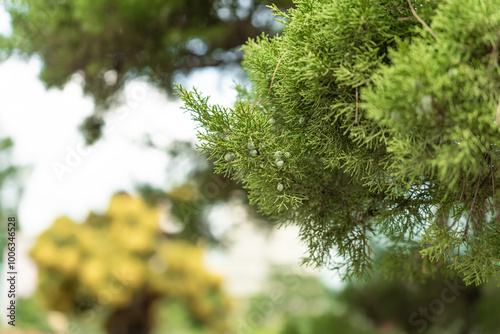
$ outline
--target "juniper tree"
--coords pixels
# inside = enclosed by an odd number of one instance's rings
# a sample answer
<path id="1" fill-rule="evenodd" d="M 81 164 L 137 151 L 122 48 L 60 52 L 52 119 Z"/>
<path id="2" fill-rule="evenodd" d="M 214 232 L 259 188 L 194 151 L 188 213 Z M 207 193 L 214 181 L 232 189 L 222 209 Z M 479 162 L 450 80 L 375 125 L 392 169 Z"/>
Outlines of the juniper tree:
<path id="1" fill-rule="evenodd" d="M 195 90 L 190 92 L 179 86 L 179 95 L 200 126 L 201 150 L 216 160 L 216 171 L 240 180 L 249 191 L 250 201 L 280 224 L 300 225 L 300 236 L 310 249 L 304 263 L 340 268 L 346 277 L 368 277 L 375 257 L 380 257 L 386 272 L 411 278 L 422 277 L 441 268 L 463 276 L 467 284 L 481 284 L 500 271 L 499 197 L 495 190 L 500 135 L 497 110 L 500 88 L 500 74 L 498 60 L 498 41 L 500 37 L 500 1 L 457 0 L 433 1 L 380 0 L 302 0 L 286 13 L 274 8 L 285 27 L 281 34 L 272 38 L 265 35 L 248 41 L 244 47 L 243 67 L 250 79 L 251 87 L 237 87 L 239 94 L 233 109 L 210 104 L 207 97 Z"/>

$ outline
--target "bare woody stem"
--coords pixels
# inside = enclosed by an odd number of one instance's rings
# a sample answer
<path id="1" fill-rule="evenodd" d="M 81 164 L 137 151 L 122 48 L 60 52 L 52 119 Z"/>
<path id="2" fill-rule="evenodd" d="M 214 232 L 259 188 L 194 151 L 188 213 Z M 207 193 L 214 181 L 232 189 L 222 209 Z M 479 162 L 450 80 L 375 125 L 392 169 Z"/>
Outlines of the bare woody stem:
<path id="1" fill-rule="evenodd" d="M 356 99 L 355 114 L 355 124 L 358 124 L 358 88 L 356 87 L 355 95 Z"/>
<path id="2" fill-rule="evenodd" d="M 271 81 L 267 94 L 268 96 L 271 91 L 278 68 L 282 60 L 286 54 L 286 51 L 280 58 L 275 68 L 272 76 Z M 253 105 L 251 106 L 251 110 L 252 110 L 264 100 L 264 98 L 261 98 L 260 100 Z"/>
<path id="3" fill-rule="evenodd" d="M 426 22 L 421 19 L 415 10 L 411 2 L 411 0 L 408 0 L 409 5 L 412 12 L 412 13 L 415 17 L 424 27 L 437 41 L 438 39 L 438 37 L 426 23 Z"/>
<path id="4" fill-rule="evenodd" d="M 476 189 L 472 204 L 471 209 L 468 215 L 467 219 L 466 224 L 463 235 L 463 241 L 466 241 L 469 228 L 469 222 L 472 214 L 475 208 L 475 205 L 477 198 L 481 182 L 481 178 L 479 176 L 477 183 Z"/>

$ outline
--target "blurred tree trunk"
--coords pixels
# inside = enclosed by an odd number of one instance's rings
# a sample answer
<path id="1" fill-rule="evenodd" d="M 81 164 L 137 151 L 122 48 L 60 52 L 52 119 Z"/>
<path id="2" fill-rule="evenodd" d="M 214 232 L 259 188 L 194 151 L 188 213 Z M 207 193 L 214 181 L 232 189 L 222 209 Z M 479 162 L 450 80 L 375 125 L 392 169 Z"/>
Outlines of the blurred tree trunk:
<path id="1" fill-rule="evenodd" d="M 130 304 L 123 308 L 119 308 L 111 312 L 106 322 L 105 327 L 108 334 L 150 334 L 152 327 L 152 314 L 153 306 L 159 296 L 157 294 L 153 294 L 149 292 L 144 292 L 146 293 L 136 295 Z"/>

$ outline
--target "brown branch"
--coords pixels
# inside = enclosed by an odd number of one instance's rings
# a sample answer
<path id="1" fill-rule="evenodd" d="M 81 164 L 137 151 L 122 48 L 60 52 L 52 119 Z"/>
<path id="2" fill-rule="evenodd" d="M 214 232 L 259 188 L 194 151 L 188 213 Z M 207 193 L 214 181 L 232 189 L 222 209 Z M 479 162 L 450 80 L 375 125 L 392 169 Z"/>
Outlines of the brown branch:
<path id="1" fill-rule="evenodd" d="M 498 126 L 500 126 L 500 97 L 499 100 L 497 107 L 496 120 L 497 127 Z"/>
<path id="2" fill-rule="evenodd" d="M 366 230 L 367 228 L 365 220 L 363 219 L 361 223 L 362 223 L 363 227 L 363 235 L 366 237 L 362 239 L 365 246 L 368 249 L 369 253 L 375 255 L 378 259 L 379 257 L 379 255 L 374 251 L 373 250 L 370 246 L 367 240 L 366 235 Z M 366 213 L 365 213 L 363 218 L 366 218 Z M 365 250 L 366 253 L 366 248 Z"/>
<path id="3" fill-rule="evenodd" d="M 454 220 L 451 225 L 448 226 L 449 230 L 450 230 L 454 227 L 457 222 L 457 220 Z"/>
<path id="4" fill-rule="evenodd" d="M 250 110 L 252 110 L 264 100 L 264 98 L 261 98 L 261 99 L 251 106 Z"/>
<path id="5" fill-rule="evenodd" d="M 282 60 L 286 54 L 286 51 L 280 58 L 276 66 L 272 76 L 270 85 L 268 90 L 267 95 L 269 95 L 273 85 L 275 76 L 277 72 L 277 70 Z M 260 100 L 253 105 L 252 104 L 251 110 L 252 110 L 265 99 L 263 98 L 260 99 Z"/>
<path id="6" fill-rule="evenodd" d="M 458 202 L 461 202 L 464 192 L 465 186 L 466 177 L 467 175 L 464 176 L 462 191 Z"/>
<path id="7" fill-rule="evenodd" d="M 419 16 L 415 10 L 411 2 L 411 0 L 408 0 L 409 5 L 412 12 L 412 13 L 415 17 L 424 27 L 437 41 L 438 39 L 438 37 L 432 30 Z"/>
<path id="8" fill-rule="evenodd" d="M 481 182 L 480 176 L 479 176 L 475 193 L 472 204 L 472 206 L 467 218 L 466 223 L 465 229 L 463 235 L 463 241 L 465 242 L 466 240 L 469 228 L 469 221 L 472 214 L 475 208 L 475 205 L 477 198 Z"/>
<path id="9" fill-rule="evenodd" d="M 492 202 L 494 199 L 494 192 L 495 194 L 494 187 L 494 183 L 493 162 L 491 154 L 490 157 L 489 162 L 490 168 L 490 170 L 489 174 L 491 174 L 492 180 Z"/>
<path id="10" fill-rule="evenodd" d="M 494 43 L 488 67 L 488 70 L 490 70 L 494 63 L 494 59 L 497 57 L 498 47 L 498 40 L 500 37 L 500 29 L 497 34 L 497 38 Z M 500 97 L 499 100 L 497 107 L 496 119 L 495 120 L 498 127 L 500 124 Z"/>
<path id="11" fill-rule="evenodd" d="M 356 101 L 355 118 L 355 124 L 358 124 L 358 89 L 356 86 L 355 98 L 356 96 Z"/>
<path id="12" fill-rule="evenodd" d="M 495 186 L 494 177 L 494 173 L 492 173 L 492 195 L 493 199 L 495 195 Z"/>
<path id="13" fill-rule="evenodd" d="M 498 48 L 498 40 L 500 37 L 500 29 L 497 34 L 497 37 L 493 45 L 492 51 L 489 62 L 488 69 L 489 71 L 493 65 L 494 61 L 495 58 L 499 56 L 497 56 Z"/>
<path id="14" fill-rule="evenodd" d="M 271 83 L 267 93 L 268 94 L 270 93 L 274 80 L 276 74 L 279 66 L 282 60 L 286 54 L 286 51 L 280 58 L 277 64 L 273 73 L 273 75 L 271 79 Z"/>
<path id="15" fill-rule="evenodd" d="M 408 17 L 403 17 L 397 18 L 397 21 L 404 21 L 416 19 L 412 16 Z"/>

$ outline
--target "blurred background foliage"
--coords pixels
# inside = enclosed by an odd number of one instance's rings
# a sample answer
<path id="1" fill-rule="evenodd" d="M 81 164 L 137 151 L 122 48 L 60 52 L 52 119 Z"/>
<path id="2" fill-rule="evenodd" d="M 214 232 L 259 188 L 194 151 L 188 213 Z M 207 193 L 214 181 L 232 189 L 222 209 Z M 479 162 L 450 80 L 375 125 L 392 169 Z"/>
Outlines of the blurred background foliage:
<path id="1" fill-rule="evenodd" d="M 230 310 L 231 301 L 221 290 L 222 279 L 206 270 L 203 263 L 203 251 L 200 247 L 182 240 L 170 240 L 159 228 L 160 213 L 157 208 L 149 206 L 141 199 L 123 193 L 113 196 L 106 214 L 100 215 L 91 212 L 83 224 L 79 224 L 66 217 L 58 218 L 50 228 L 39 237 L 31 253 L 39 269 L 39 282 L 37 294 L 44 308 L 64 313 L 84 316 L 86 312 L 95 312 L 94 308 L 102 308 L 106 315 L 105 325 L 108 333 L 150 333 L 153 322 L 151 318 L 157 301 L 166 298 L 181 301 L 188 311 L 187 315 L 192 322 L 208 328 L 214 333 L 224 333 L 228 330 L 227 317 Z"/>
<path id="2" fill-rule="evenodd" d="M 255 207 L 251 206 L 248 202 L 247 190 L 243 189 L 237 182 L 222 175 L 213 174 L 213 163 L 204 156 L 200 156 L 198 152 L 191 142 L 176 141 L 166 148 L 161 148 L 153 144 L 149 146 L 162 150 L 173 159 L 166 172 L 170 175 L 183 175 L 182 179 L 178 178 L 170 190 L 159 189 L 147 184 L 141 184 L 137 186 L 137 190 L 148 204 L 153 206 L 158 205 L 168 208 L 170 223 L 166 230 L 171 232 L 171 236 L 193 242 L 201 241 L 209 243 L 213 247 L 226 247 L 231 241 L 225 234 L 215 233 L 213 225 L 218 223 L 209 221 L 210 211 L 233 202 L 238 203 L 246 212 L 249 220 L 260 228 L 262 232 L 270 232 L 273 226 L 269 219 L 258 213 Z"/>
<path id="3" fill-rule="evenodd" d="M 23 177 L 22 173 L 27 171 L 26 167 L 17 166 L 12 163 L 12 151 L 14 144 L 11 138 L 7 137 L 0 138 L 0 219 L 4 222 L 8 216 L 15 213 L 20 198 L 22 194 L 21 178 Z"/>
<path id="4" fill-rule="evenodd" d="M 328 334 L 332 333 L 353 334 L 452 333 L 498 333 L 499 321 L 496 316 L 500 301 L 500 291 L 494 285 L 462 288 L 464 282 L 455 282 L 443 277 L 436 277 L 425 282 L 389 281 L 381 277 L 376 278 L 373 283 L 350 283 L 343 289 L 334 291 L 327 288 L 315 277 L 302 274 L 292 273 L 287 269 L 277 268 L 270 278 L 262 294 L 238 302 L 238 312 L 232 314 L 232 323 L 234 327 L 228 333 L 285 334 Z M 193 323 L 188 312 L 189 308 L 182 300 L 165 298 L 155 306 L 156 326 L 151 333 L 212 333 L 204 328 Z M 436 308 L 433 301 L 438 300 L 443 301 L 442 291 L 446 289 L 446 298 L 451 298 L 454 294 L 449 286 L 458 286 L 456 297 L 452 302 L 443 302 L 444 308 Z M 30 316 L 23 319 L 23 326 L 28 329 L 30 321 L 42 324 L 47 323 L 43 318 Z M 78 328 L 92 328 L 87 321 L 81 319 L 74 322 Z M 92 333 L 102 333 L 96 329 Z"/>
<path id="5" fill-rule="evenodd" d="M 317 277 L 293 272 L 286 268 L 276 268 L 265 286 L 263 293 L 244 300 L 237 301 L 237 312 L 232 314 L 233 330 L 227 333 L 284 334 L 384 334 L 423 333 L 438 334 L 475 333 L 496 334 L 500 325 L 497 315 L 500 302 L 500 290 L 491 284 L 479 287 L 470 286 L 462 289 L 463 282 L 456 282 L 443 277 L 435 277 L 425 282 L 389 281 L 379 276 L 371 283 L 353 282 L 338 290 L 327 289 Z M 187 313 L 188 308 L 179 300 L 170 300 L 165 298 L 157 304 L 155 311 L 157 323 L 152 333 L 191 333 L 208 334 L 207 330 L 192 324 Z M 46 328 L 46 317 L 34 316 L 32 312 L 35 308 L 32 301 L 21 315 L 23 328 Z M 74 324 L 85 334 L 91 327 L 86 319 L 74 319 Z M 441 309 L 435 307 L 435 300 L 441 300 L 445 306 Z M 458 286 L 456 295 L 449 286 Z M 93 328 L 92 333 L 103 333 L 102 330 Z M 442 291 L 446 289 L 446 298 L 442 299 Z M 447 304 L 446 300 L 451 300 L 453 295 L 457 298 Z M 37 308 L 41 312 L 47 312 Z"/>
<path id="6" fill-rule="evenodd" d="M 14 143 L 10 137 L 0 138 L 0 221 L 1 221 L 0 225 L 4 231 L 7 229 L 7 218 L 11 216 L 18 217 L 16 215 L 19 202 L 23 191 L 22 182 L 24 178 L 24 173 L 28 172 L 28 168 L 14 165 L 12 162 L 12 151 Z M 7 240 L 6 238 L 0 238 L 0 268 L 2 268 L 3 256 L 3 252 L 6 246 Z M 16 230 L 20 229 L 20 223 L 16 220 Z"/>
<path id="7" fill-rule="evenodd" d="M 465 287 L 464 282 L 437 275 L 424 281 L 388 280 L 381 276 L 377 276 L 370 282 L 351 282 L 338 290 L 329 290 L 316 277 L 294 274 L 282 269 L 276 271 L 270 278 L 264 294 L 256 296 L 247 303 L 244 320 L 240 325 L 241 333 L 276 334 L 350 334 L 457 333 L 498 333 L 500 321 L 495 315 L 500 305 L 500 289 L 493 284 L 477 287 L 473 286 Z"/>
<path id="8" fill-rule="evenodd" d="M 328 289 L 317 277 L 295 272 L 285 267 L 277 267 L 270 276 L 261 293 L 250 298 L 230 298 L 223 291 L 221 278 L 209 273 L 203 264 L 204 236 L 188 241 L 178 234 L 162 231 L 162 209 L 148 204 L 143 200 L 121 192 L 113 197 L 105 214 L 90 213 L 84 223 L 78 224 L 65 217 L 57 219 L 52 227 L 41 235 L 31 253 L 39 268 L 39 284 L 35 299 L 21 299 L 19 306 L 19 330 L 54 328 L 59 326 L 70 333 L 187 333 L 325 334 L 336 333 L 348 334 L 457 333 L 475 333 L 496 334 L 500 325 L 497 312 L 500 306 L 500 289 L 493 284 L 466 287 L 462 281 L 431 271 L 424 281 L 410 281 L 402 279 L 386 279 L 377 271 L 370 282 L 351 282 L 336 290 Z"/>
<path id="9" fill-rule="evenodd" d="M 271 2 L 263 0 L 160 0 L 151 1 L 130 0 L 14 0 L 4 2 L 12 18 L 13 34 L 8 38 L 0 38 L 0 47 L 5 59 L 13 53 L 29 56 L 36 54 L 42 59 L 44 66 L 39 78 L 49 87 L 61 87 L 75 74 L 82 76 L 84 91 L 94 98 L 96 109 L 94 115 L 88 118 L 82 126 L 89 142 L 94 142 L 100 135 L 103 111 L 120 101 L 120 95 L 125 83 L 137 77 L 143 77 L 167 92 L 172 93 L 172 79 L 176 74 L 189 72 L 198 68 L 210 66 L 222 67 L 239 64 L 242 54 L 239 48 L 244 42 L 264 32 L 274 35 L 280 28 L 266 7 Z M 292 0 L 278 0 L 272 2 L 285 9 L 292 5 Z"/>

